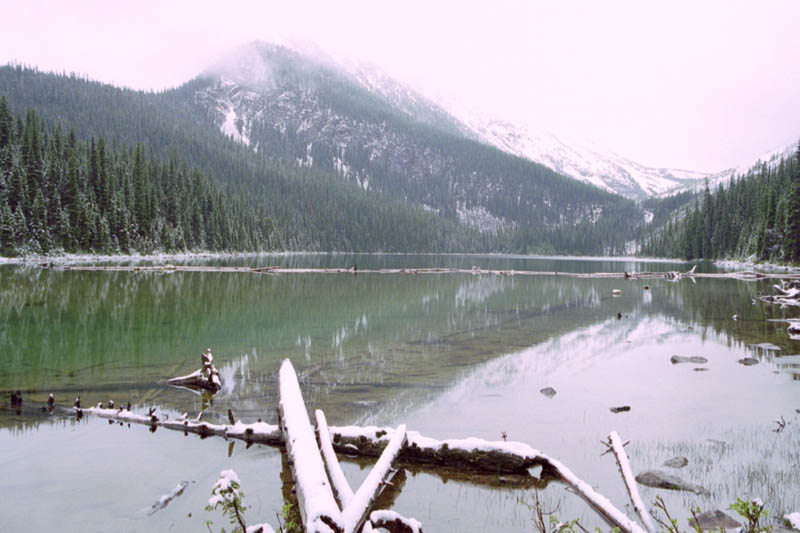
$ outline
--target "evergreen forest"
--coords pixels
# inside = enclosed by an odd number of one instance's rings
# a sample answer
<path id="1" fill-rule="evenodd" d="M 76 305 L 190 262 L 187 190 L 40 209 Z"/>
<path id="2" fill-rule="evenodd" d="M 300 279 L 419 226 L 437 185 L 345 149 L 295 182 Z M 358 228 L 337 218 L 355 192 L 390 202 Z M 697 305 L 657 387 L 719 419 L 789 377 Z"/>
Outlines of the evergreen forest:
<path id="1" fill-rule="evenodd" d="M 295 154 L 305 150 L 307 140 L 274 137 L 265 149 L 257 151 L 222 134 L 216 124 L 192 103 L 202 79 L 159 93 L 123 89 L 66 74 L 49 74 L 19 66 L 0 67 L 0 95 L 4 95 L 0 188 L 3 255 L 70 252 L 111 253 L 182 251 L 492 252 L 589 255 L 620 254 L 645 226 L 642 210 L 635 202 L 557 174 L 548 169 L 444 131 L 382 111 L 381 120 L 414 139 L 399 152 L 410 161 L 421 161 L 419 153 L 439 153 L 448 156 L 442 171 L 419 183 L 406 166 L 388 160 L 372 162 L 369 190 L 328 168 L 324 142 L 314 142 L 314 166 L 297 165 Z M 495 231 L 485 231 L 459 218 L 457 206 L 487 209 L 505 222 Z M 361 112 L 359 106 L 349 103 L 348 112 Z M 361 155 L 355 146 L 351 151 L 356 162 Z"/>
<path id="2" fill-rule="evenodd" d="M 794 154 L 773 164 L 761 163 L 752 168 L 747 174 L 732 178 L 728 184 L 722 184 L 712 192 L 707 182 L 702 194 L 687 207 L 678 211 L 664 223 L 653 230 L 642 241 L 641 254 L 651 256 L 681 257 L 689 260 L 700 259 L 753 259 L 759 261 L 800 264 L 800 142 Z"/>

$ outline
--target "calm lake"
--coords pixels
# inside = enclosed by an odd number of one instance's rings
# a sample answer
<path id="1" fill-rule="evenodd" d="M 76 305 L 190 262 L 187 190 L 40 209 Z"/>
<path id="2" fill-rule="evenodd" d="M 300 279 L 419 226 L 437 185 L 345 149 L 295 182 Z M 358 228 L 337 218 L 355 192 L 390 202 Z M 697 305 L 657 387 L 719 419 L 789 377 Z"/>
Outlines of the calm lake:
<path id="1" fill-rule="evenodd" d="M 635 472 L 658 468 L 708 489 L 707 496 L 641 487 L 648 505 L 660 494 L 686 530 L 686 509 L 725 509 L 738 498 L 761 497 L 774 517 L 800 508 L 800 342 L 790 340 L 783 320 L 799 313 L 753 300 L 775 281 L 582 279 L 560 276 L 309 274 L 82 272 L 0 264 L 0 491 L 0 531 L 207 531 L 205 521 L 213 519 L 215 532 L 229 523 L 219 513 L 203 510 L 220 470 L 233 468 L 241 479 L 250 522 L 267 521 L 274 525 L 283 506 L 279 449 L 188 436 L 161 428 L 153 434 L 144 426 L 121 427 L 95 417 L 17 415 L 10 407 L 9 393 L 20 388 L 25 399 L 45 402 L 51 392 L 59 405 L 70 406 L 78 394 L 85 406 L 112 399 L 145 414 L 150 406 L 170 416 L 195 415 L 206 405 L 204 420 L 224 420 L 230 407 L 241 420 L 276 422 L 278 368 L 282 358 L 290 358 L 298 371 L 307 406 L 324 409 L 331 424 L 407 425 L 409 429 L 437 439 L 471 437 L 522 441 L 560 460 L 633 517 L 614 459 L 600 443 L 614 429 L 622 435 Z M 410 473 L 393 509 L 421 521 L 426 531 L 532 531 L 534 490 L 484 485 L 423 472 Z M 204 261 L 213 265 L 386 268 L 445 267 L 581 272 L 689 270 L 682 263 L 549 259 L 509 256 L 354 255 L 286 255 Z M 209 403 L 192 391 L 166 386 L 163 379 L 189 373 L 200 366 L 200 353 L 210 346 L 224 387 Z M 582 501 L 558 483 L 538 491 L 543 506 L 563 519 L 579 518 L 584 526 L 607 528 Z M 152 504 L 182 481 L 189 483 L 184 493 L 164 509 L 149 513 Z M 344 463 L 345 472 L 356 487 L 367 472 L 354 463 Z M 672 355 L 706 357 L 705 365 L 671 364 Z M 688 467 L 674 470 L 660 465 L 674 456 L 688 457 Z M 773 431 L 780 415 L 788 422 L 782 432 Z M 608 408 L 628 404 L 631 411 L 615 414 Z M 744 367 L 739 359 L 755 357 L 760 363 Z M 551 399 L 538 392 L 546 386 L 557 391 Z"/>

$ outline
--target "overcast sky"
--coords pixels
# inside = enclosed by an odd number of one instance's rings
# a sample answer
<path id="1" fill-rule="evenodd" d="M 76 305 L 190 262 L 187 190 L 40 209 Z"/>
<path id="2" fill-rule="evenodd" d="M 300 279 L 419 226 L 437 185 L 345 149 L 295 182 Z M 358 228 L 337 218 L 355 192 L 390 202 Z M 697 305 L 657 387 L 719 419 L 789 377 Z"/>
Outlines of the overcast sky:
<path id="1" fill-rule="evenodd" d="M 0 64 L 14 61 L 47 70 L 78 72 L 94 79 L 135 88 L 161 89 L 185 82 L 238 45 L 254 40 L 313 43 L 333 56 L 368 61 L 420 89 L 461 103 L 482 115 L 529 124 L 546 131 L 589 138 L 643 164 L 714 172 L 752 159 L 777 146 L 800 137 L 800 1 L 589 1 L 515 2 L 497 1 L 333 1 L 226 2 L 139 0 L 135 2 L 30 0 L 4 3 L 0 41 Z"/>

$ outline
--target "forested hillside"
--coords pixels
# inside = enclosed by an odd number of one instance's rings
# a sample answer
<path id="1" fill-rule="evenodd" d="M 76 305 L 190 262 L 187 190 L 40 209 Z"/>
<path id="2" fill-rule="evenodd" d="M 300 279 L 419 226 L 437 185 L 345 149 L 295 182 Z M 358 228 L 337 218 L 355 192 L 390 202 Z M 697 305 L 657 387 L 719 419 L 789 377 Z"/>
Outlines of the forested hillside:
<path id="1" fill-rule="evenodd" d="M 182 220 L 153 208 L 128 215 L 155 217 L 147 221 L 135 220 L 139 237 L 126 249 L 117 234 L 118 249 L 111 238 L 109 251 L 168 249 L 393 251 L 398 252 L 497 252 L 595 254 L 620 253 L 645 225 L 644 213 L 634 202 L 564 177 L 545 168 L 452 133 L 449 127 L 438 129 L 387 107 L 377 96 L 369 96 L 371 104 L 363 106 L 346 98 L 348 87 L 324 86 L 319 95 L 327 94 L 354 115 L 348 121 L 363 124 L 371 117 L 395 132 L 389 137 L 405 141 L 384 146 L 383 156 L 370 158 L 369 146 L 351 141 L 345 153 L 336 151 L 342 128 L 326 137 L 330 131 L 309 121 L 305 131 L 262 120 L 252 133 L 262 141 L 258 149 L 221 132 L 214 110 L 200 97 L 212 81 L 201 77 L 176 89 L 157 93 L 121 89 L 74 76 L 47 74 L 19 66 L 0 67 L 0 94 L 6 97 L 9 113 L 23 114 L 35 109 L 42 168 L 50 168 L 48 144 L 54 143 L 59 125 L 62 137 L 74 129 L 78 178 L 90 183 L 92 143 L 96 152 L 102 141 L 108 171 L 118 172 L 120 188 L 131 173 L 137 149 L 143 156 L 155 196 L 162 194 L 166 176 L 201 174 L 212 194 L 225 195 L 227 222 L 236 226 L 239 214 L 257 219 L 243 240 L 223 239 L 219 247 L 201 236 L 178 238 L 195 204 L 189 204 Z M 27 166 L 21 162 L 27 119 L 8 143 L 2 186 L 6 192 L 18 173 L 29 183 Z M 56 241 L 66 250 L 101 250 L 92 239 L 81 239 L 77 245 Z M 113 223 L 106 206 L 97 205 L 93 224 Z M 366 169 L 369 185 L 352 177 L 358 168 Z M 27 238 L 17 236 L 15 250 L 23 252 Z M 20 219 L 15 207 L 6 202 L 13 216 Z M 143 234 L 158 227 L 159 236 Z M 28 207 L 24 205 L 21 215 L 28 216 Z"/>
<path id="2" fill-rule="evenodd" d="M 752 258 L 762 261 L 800 263 L 800 143 L 796 154 L 773 165 L 761 164 L 750 170 L 746 175 L 733 178 L 727 186 L 723 184 L 713 192 L 706 186 L 704 194 L 679 216 L 671 218 L 648 236 L 642 244 L 641 251 L 644 255 L 683 257 L 687 259 Z"/>
<path id="3" fill-rule="evenodd" d="M 240 196 L 225 192 L 212 183 L 197 169 L 189 169 L 172 158 L 168 163 L 144 154 L 143 148 L 107 147 L 103 138 L 79 142 L 73 130 L 66 134 L 58 127 L 48 130 L 34 111 L 15 117 L 9 112 L 5 98 L 0 97 L 0 250 L 4 256 L 27 252 L 46 254 L 58 249 L 70 252 L 89 251 L 114 253 L 136 251 L 199 249 L 216 250 L 250 250 L 270 244 L 274 229 L 271 219 L 260 214 Z"/>
<path id="4" fill-rule="evenodd" d="M 309 208 L 304 217 L 292 217 L 290 212 L 277 211 L 281 216 L 279 225 L 271 213 L 277 206 L 243 197 L 234 187 L 218 185 L 196 168 L 189 168 L 175 156 L 165 161 L 146 151 L 142 146 L 108 145 L 103 137 L 79 141 L 73 129 L 66 133 L 58 125 L 49 129 L 33 109 L 16 117 L 10 113 L 5 97 L 0 96 L 0 254 L 8 256 L 31 253 L 46 254 L 57 251 L 116 253 L 195 250 L 242 251 L 297 249 L 361 249 L 433 250 L 451 245 L 447 239 L 453 225 L 440 227 L 432 215 L 392 202 L 375 202 L 358 191 L 327 190 L 326 184 L 310 176 L 276 180 L 285 199 L 316 198 L 319 209 Z M 332 202 L 337 208 L 326 209 Z"/>

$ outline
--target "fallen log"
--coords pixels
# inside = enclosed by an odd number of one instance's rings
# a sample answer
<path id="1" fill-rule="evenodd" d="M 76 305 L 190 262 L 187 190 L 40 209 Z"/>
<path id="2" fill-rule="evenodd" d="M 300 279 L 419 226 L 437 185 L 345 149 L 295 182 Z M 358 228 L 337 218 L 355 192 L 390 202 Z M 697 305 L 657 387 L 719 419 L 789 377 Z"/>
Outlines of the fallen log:
<path id="1" fill-rule="evenodd" d="M 621 439 L 619 435 L 616 431 L 612 431 L 608 436 L 610 446 L 614 453 L 618 467 L 635 510 L 641 519 L 642 523 L 649 533 L 655 533 L 655 529 L 654 525 L 638 490 L 637 484 Z"/>
<path id="2" fill-rule="evenodd" d="M 534 479 L 527 470 L 533 467 L 542 467 L 541 477 L 560 481 L 568 485 L 588 503 L 607 522 L 625 532 L 644 533 L 644 529 L 633 521 L 563 464 L 523 443 L 485 440 L 474 438 L 440 441 L 425 437 L 416 432 L 406 432 L 404 425 L 398 428 L 358 427 L 354 426 L 330 428 L 323 422 L 323 436 L 327 428 L 332 448 L 343 455 L 384 456 L 374 473 L 378 480 L 359 490 L 349 502 L 366 499 L 368 503 L 358 507 L 366 510 L 378 494 L 375 489 L 387 475 L 389 467 L 394 460 L 428 466 L 462 469 L 495 474 L 521 474 Z M 198 434 L 202 437 L 213 436 L 243 440 L 249 444 L 256 443 L 285 446 L 290 457 L 288 462 L 295 480 L 297 497 L 307 531 L 344 531 L 344 518 L 336 503 L 317 442 L 307 414 L 295 371 L 288 359 L 281 364 L 280 379 L 279 426 L 259 422 L 247 424 L 235 420 L 232 413 L 228 413 L 230 424 L 213 424 L 190 419 L 185 415 L 172 421 L 166 416 L 161 421 L 152 407 L 147 415 L 135 414 L 124 408 L 116 410 L 99 406 L 82 410 L 77 406 L 74 412 L 81 417 L 84 412 L 116 421 L 148 425 L 153 432 L 159 427 Z M 347 499 L 346 481 L 338 480 L 338 489 Z M 364 514 L 358 516 L 358 526 L 366 519 Z M 351 518 L 358 513 L 348 514 L 348 523 L 352 524 Z"/>
<path id="3" fill-rule="evenodd" d="M 317 423 L 317 435 L 325 466 L 334 491 L 334 495 L 339 503 L 341 508 L 345 508 L 349 505 L 353 498 L 354 494 L 342 470 L 339 462 L 332 445 L 330 434 L 326 418 L 322 410 L 315 410 L 315 416 Z"/>
<path id="4" fill-rule="evenodd" d="M 334 499 L 321 456 L 308 416 L 294 369 L 287 358 L 281 365 L 279 382 L 280 396 L 279 404 L 280 414 L 280 425 L 289 459 L 289 463 L 295 483 L 297 499 L 299 504 L 301 517 L 306 532 L 311 533 L 332 531 L 336 533 L 341 533 L 345 531 L 342 515 Z"/>
<path id="5" fill-rule="evenodd" d="M 346 533 L 354 533 L 360 530 L 381 490 L 386 479 L 389 475 L 392 464 L 407 441 L 405 425 L 401 425 L 396 429 L 395 434 L 368 475 L 347 505 L 343 508 L 342 513 Z"/>
<path id="6" fill-rule="evenodd" d="M 474 438 L 441 441 L 423 436 L 410 430 L 407 434 L 408 442 L 399 454 L 398 461 L 400 465 L 405 464 L 463 469 L 493 474 L 522 474 L 534 479 L 528 472 L 529 468 L 542 466 L 542 478 L 563 482 L 571 487 L 605 520 L 624 531 L 640 533 L 645 531 L 629 519 L 607 499 L 578 477 L 567 466 L 523 443 L 516 442 L 490 441 Z M 262 422 L 250 424 L 238 422 L 233 426 L 186 420 L 153 420 L 149 417 L 122 410 L 94 408 L 83 409 L 83 413 L 124 422 L 141 424 L 198 434 L 202 437 L 215 436 L 243 440 L 249 443 L 283 446 L 284 442 L 280 427 Z M 379 456 L 395 432 L 392 428 L 347 426 L 343 427 L 329 427 L 333 447 L 336 451 L 346 455 Z"/>
<path id="7" fill-rule="evenodd" d="M 783 306 L 800 306 L 800 281 L 794 280 L 781 280 L 780 284 L 773 285 L 773 288 L 780 294 L 770 295 L 766 295 L 762 294 L 758 296 L 758 299 L 767 303 L 780 305 Z"/>
<path id="8" fill-rule="evenodd" d="M 393 533 L 422 533 L 422 528 L 420 523 L 414 519 L 408 519 L 403 517 L 397 513 L 392 511 L 374 511 L 370 514 L 369 521 L 373 527 L 385 529 Z"/>

